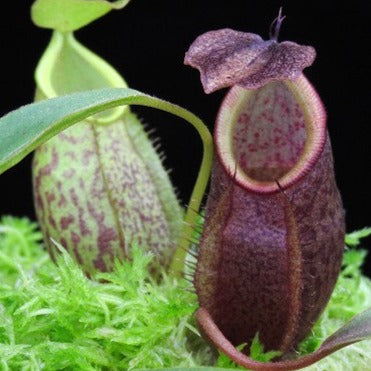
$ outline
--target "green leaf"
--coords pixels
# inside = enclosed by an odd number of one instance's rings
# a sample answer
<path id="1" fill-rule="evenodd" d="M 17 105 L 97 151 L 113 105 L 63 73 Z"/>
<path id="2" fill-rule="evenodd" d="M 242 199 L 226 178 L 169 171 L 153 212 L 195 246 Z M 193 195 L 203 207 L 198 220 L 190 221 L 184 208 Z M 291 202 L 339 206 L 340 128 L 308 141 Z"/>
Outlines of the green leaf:
<path id="1" fill-rule="evenodd" d="M 359 341 L 361 341 L 371 337 L 371 308 L 366 310 L 355 316 L 346 324 L 328 338 L 325 341 L 321 346 L 317 352 L 324 354 L 329 354 L 343 347 Z"/>
<path id="2" fill-rule="evenodd" d="M 258 361 L 242 353 L 227 340 L 219 329 L 206 309 L 201 307 L 196 313 L 196 317 L 200 326 L 204 333 L 215 346 L 222 352 L 230 357 L 230 359 L 239 365 L 249 369 L 284 370 L 294 370 L 306 367 L 313 364 L 332 353 L 340 349 L 357 342 L 371 338 L 371 308 L 367 309 L 354 317 L 337 331 L 323 342 L 323 344 L 315 351 L 309 354 L 294 359 L 282 360 L 275 362 L 264 362 Z"/>
<path id="3" fill-rule="evenodd" d="M 118 0 L 111 2 L 104 0 L 36 0 L 32 6 L 31 11 L 31 16 L 34 23 L 40 27 L 54 29 L 63 32 L 74 31 L 88 24 L 101 17 L 113 9 L 118 9 L 122 8 L 128 4 L 130 0 Z"/>
<path id="4" fill-rule="evenodd" d="M 371 227 L 367 227 L 360 230 L 356 231 L 355 231 L 346 235 L 345 240 L 346 245 L 351 246 L 356 246 L 360 244 L 360 240 L 363 238 L 365 238 L 371 235 Z"/>
<path id="5" fill-rule="evenodd" d="M 65 129 L 76 123 L 102 111 L 124 105 L 141 105 L 156 108 L 173 114 L 184 119 L 193 125 L 198 131 L 203 143 L 204 152 L 200 170 L 189 204 L 185 220 L 183 235 L 174 256 L 177 262 L 173 271 L 173 275 L 180 275 L 183 269 L 184 259 L 180 261 L 178 252 L 188 248 L 193 231 L 193 227 L 198 216 L 198 212 L 210 174 L 213 156 L 213 142 L 210 132 L 200 119 L 188 111 L 178 106 L 157 98 L 152 97 L 135 90 L 118 88 L 107 88 L 78 93 L 30 104 L 8 114 L 0 119 L 0 174 L 16 164 L 37 147 Z"/>

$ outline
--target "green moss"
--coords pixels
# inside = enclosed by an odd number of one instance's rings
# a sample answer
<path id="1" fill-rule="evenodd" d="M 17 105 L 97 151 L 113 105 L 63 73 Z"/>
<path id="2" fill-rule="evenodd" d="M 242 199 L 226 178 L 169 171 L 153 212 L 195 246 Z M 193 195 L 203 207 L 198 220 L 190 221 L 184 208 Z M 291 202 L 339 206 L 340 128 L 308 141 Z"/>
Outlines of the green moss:
<path id="1" fill-rule="evenodd" d="M 187 347 L 187 339 L 194 337 L 191 317 L 197 306 L 195 295 L 188 291 L 190 285 L 185 281 L 171 281 L 166 276 L 160 285 L 150 278 L 147 268 L 151 256 L 134 247 L 133 263 L 116 263 L 114 273 L 99 274 L 92 280 L 87 279 L 79 268 L 66 252 L 61 253 L 57 266 L 52 263 L 39 244 L 40 235 L 33 224 L 24 219 L 4 218 L 1 224 L 0 252 L 0 364 L 5 369 L 46 370 L 68 369 L 74 370 L 129 369 L 136 367 L 161 367 L 175 364 L 191 366 L 201 359 Z"/>
<path id="2" fill-rule="evenodd" d="M 81 270 L 66 252 L 62 253 L 56 265 L 51 261 L 39 242 L 41 237 L 34 224 L 25 219 L 6 217 L 0 221 L 0 370 L 120 370 L 140 368 L 187 367 L 217 364 L 224 367 L 236 367 L 224 356 L 215 361 L 208 346 L 199 336 L 194 323 L 193 313 L 197 307 L 197 299 L 190 284 L 185 280 L 171 280 L 165 273 L 160 284 L 151 278 L 147 270 L 151 257 L 135 246 L 132 263 L 116 263 L 113 273 L 98 274 L 90 280 L 85 277 Z M 329 305 L 309 337 L 300 346 L 300 352 L 305 353 L 314 350 L 327 335 L 333 332 L 348 319 L 365 308 L 371 306 L 371 281 L 361 274 L 360 267 L 366 254 L 362 249 L 351 248 L 345 252 L 343 270 Z M 365 341 L 340 351 L 309 368 L 313 370 L 371 370 L 371 341 Z M 257 340 L 254 346 L 255 358 L 269 359 Z"/>

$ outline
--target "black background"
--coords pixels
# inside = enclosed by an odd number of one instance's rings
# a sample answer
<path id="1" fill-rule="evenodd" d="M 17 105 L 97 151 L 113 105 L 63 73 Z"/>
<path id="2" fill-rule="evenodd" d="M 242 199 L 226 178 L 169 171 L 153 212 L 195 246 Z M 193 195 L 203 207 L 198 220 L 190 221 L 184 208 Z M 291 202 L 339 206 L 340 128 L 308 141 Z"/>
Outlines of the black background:
<path id="1" fill-rule="evenodd" d="M 370 137 L 370 33 L 371 16 L 365 1 L 340 2 L 324 1 L 315 2 L 262 0 L 227 1 L 133 0 L 125 9 L 111 13 L 77 33 L 77 39 L 106 59 L 121 72 L 131 87 L 171 101 L 191 110 L 202 118 L 212 130 L 215 116 L 225 91 L 207 95 L 202 92 L 198 72 L 183 64 L 184 53 L 192 41 L 200 34 L 208 30 L 228 27 L 243 31 L 253 32 L 267 38 L 269 25 L 277 14 L 280 4 L 287 16 L 281 31 L 280 40 L 290 40 L 316 47 L 318 57 L 313 66 L 305 71 L 324 101 L 328 114 L 328 124 L 333 146 L 338 186 L 341 191 L 347 215 L 348 232 L 371 224 Z M 2 21 L 0 25 L 1 65 L 1 80 L 0 111 L 1 115 L 33 100 L 33 70 L 50 37 L 50 31 L 37 28 L 30 22 L 29 9 L 31 2 L 14 1 L 7 2 L 8 10 L 2 12 Z M 177 187 L 182 202 L 186 203 L 196 176 L 201 154 L 201 145 L 195 131 L 183 122 L 163 113 L 136 107 L 135 110 L 145 122 L 156 128 L 156 136 L 162 137 L 162 148 L 167 153 L 166 166 L 172 169 L 172 178 Z M 0 215 L 7 214 L 34 217 L 30 176 L 30 156 L 20 164 L 0 176 Z M 367 272 L 371 275 L 371 258 L 368 258 Z M 371 239 L 367 239 L 363 244 L 371 250 Z"/>

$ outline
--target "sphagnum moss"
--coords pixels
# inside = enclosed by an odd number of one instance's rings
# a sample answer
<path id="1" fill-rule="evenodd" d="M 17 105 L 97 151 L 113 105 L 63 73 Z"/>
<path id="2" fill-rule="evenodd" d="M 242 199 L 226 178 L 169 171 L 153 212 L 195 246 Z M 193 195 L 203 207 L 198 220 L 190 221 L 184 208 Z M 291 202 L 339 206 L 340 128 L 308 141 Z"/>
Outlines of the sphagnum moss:
<path id="1" fill-rule="evenodd" d="M 90 281 L 66 252 L 62 253 L 56 266 L 52 263 L 40 243 L 40 235 L 35 224 L 25 219 L 4 217 L 0 224 L 0 370 L 117 370 L 167 367 L 171 368 L 214 365 L 221 367 L 237 368 L 224 355 L 214 360 L 207 344 L 198 336 L 194 324 L 193 313 L 197 307 L 197 300 L 188 281 L 171 279 L 164 274 L 160 284 L 151 279 L 147 268 L 152 256 L 135 247 L 132 262 L 116 263 L 113 273 L 98 274 Z M 300 344 L 300 354 L 312 352 L 327 337 L 354 315 L 371 305 L 371 281 L 362 275 L 360 268 L 365 257 L 365 251 L 354 247 L 346 250 L 342 271 L 329 304 L 308 338 Z M 371 370 L 371 341 L 364 341 L 337 352 L 307 369 L 320 371 Z M 259 343 L 255 342 L 254 357 L 262 359 L 264 355 Z M 355 245 L 359 243 L 352 235 L 347 237 L 347 243 Z M 366 236 L 364 230 L 359 236 Z"/>

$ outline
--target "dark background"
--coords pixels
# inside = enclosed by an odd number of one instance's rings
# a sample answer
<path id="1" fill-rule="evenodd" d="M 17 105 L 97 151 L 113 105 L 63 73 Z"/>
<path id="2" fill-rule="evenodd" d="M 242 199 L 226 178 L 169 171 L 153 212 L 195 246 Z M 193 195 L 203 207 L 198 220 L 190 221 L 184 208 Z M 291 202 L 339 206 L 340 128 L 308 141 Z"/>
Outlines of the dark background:
<path id="1" fill-rule="evenodd" d="M 216 113 L 225 91 L 207 95 L 202 92 L 198 72 L 182 64 L 184 53 L 192 41 L 200 34 L 208 30 L 226 27 L 257 33 L 267 39 L 269 26 L 281 4 L 287 17 L 281 31 L 280 40 L 289 40 L 315 46 L 318 56 L 313 66 L 306 70 L 306 74 L 321 95 L 328 112 L 328 124 L 333 146 L 338 185 L 342 193 L 347 216 L 348 232 L 371 224 L 370 142 L 371 138 L 370 121 L 370 32 L 371 16 L 365 1 L 346 3 L 326 1 L 313 2 L 262 0 L 227 1 L 133 0 L 125 9 L 111 13 L 77 33 L 77 39 L 106 59 L 121 72 L 131 87 L 171 101 L 189 109 L 199 116 L 212 128 Z M 1 115 L 33 100 L 33 70 L 50 37 L 50 31 L 37 28 L 30 21 L 29 12 L 30 2 L 7 2 L 8 9 L 2 16 L 0 28 L 1 62 L 2 66 L 0 76 L 1 88 L 0 111 Z M 177 187 L 181 200 L 186 203 L 196 176 L 201 154 L 201 145 L 195 131 L 183 122 L 163 113 L 136 107 L 136 111 L 145 122 L 156 128 L 156 136 L 162 137 L 162 148 L 167 153 L 166 166 L 172 169 L 172 178 Z M 0 215 L 7 214 L 34 217 L 30 176 L 30 157 L 0 177 Z M 367 271 L 371 276 L 371 258 L 368 258 Z M 371 249 L 371 239 L 363 241 L 365 246 Z"/>

